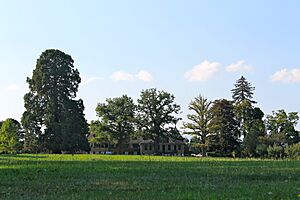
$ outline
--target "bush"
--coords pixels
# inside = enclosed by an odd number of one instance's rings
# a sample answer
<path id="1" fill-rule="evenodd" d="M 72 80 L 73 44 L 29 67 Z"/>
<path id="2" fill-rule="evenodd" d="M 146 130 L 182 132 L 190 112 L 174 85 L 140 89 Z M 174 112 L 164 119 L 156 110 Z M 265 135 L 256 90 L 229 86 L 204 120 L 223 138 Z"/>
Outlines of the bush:
<path id="1" fill-rule="evenodd" d="M 268 156 L 268 157 L 273 158 L 282 158 L 284 154 L 284 149 L 282 147 L 275 144 L 274 146 L 270 146 L 267 148 Z"/>
<path id="2" fill-rule="evenodd" d="M 294 144 L 286 147 L 284 151 L 286 156 L 289 158 L 297 158 L 299 157 L 300 159 L 300 142 L 295 144 Z"/>
<path id="3" fill-rule="evenodd" d="M 259 144 L 259 146 L 258 144 L 255 151 L 256 153 L 259 157 L 266 157 L 268 154 L 267 147 L 268 149 L 267 145 L 263 144 Z"/>

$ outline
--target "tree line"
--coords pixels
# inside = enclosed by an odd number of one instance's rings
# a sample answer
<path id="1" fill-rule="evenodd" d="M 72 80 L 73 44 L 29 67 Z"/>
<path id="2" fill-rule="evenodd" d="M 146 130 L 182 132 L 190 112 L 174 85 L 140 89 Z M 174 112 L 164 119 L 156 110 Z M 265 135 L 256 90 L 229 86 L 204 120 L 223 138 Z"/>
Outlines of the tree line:
<path id="1" fill-rule="evenodd" d="M 136 104 L 132 98 L 126 95 L 114 98 L 108 98 L 105 102 L 97 104 L 96 111 L 98 119 L 88 124 L 83 113 L 84 109 L 83 100 L 75 98 L 81 81 L 79 71 L 75 69 L 72 57 L 59 50 L 50 49 L 43 52 L 37 60 L 36 65 L 31 78 L 26 78 L 30 91 L 24 95 L 25 111 L 22 116 L 21 123 L 13 119 L 8 119 L 0 123 L 0 153 L 31 152 L 63 153 L 88 152 L 90 148 L 89 142 L 117 144 L 118 152 L 122 152 L 122 148 L 131 138 L 142 137 L 153 141 L 155 154 L 159 152 L 159 144 L 169 138 L 177 140 L 184 140 L 183 133 L 193 136 L 187 144 L 190 151 L 205 156 L 252 157 L 298 157 L 300 153 L 300 133 L 296 128 L 299 118 L 297 111 L 288 113 L 284 110 L 275 111 L 265 117 L 263 112 L 257 105 L 253 98 L 255 88 L 243 76 L 237 81 L 232 90 L 232 100 L 224 99 L 210 100 L 201 95 L 192 100 L 188 107 L 191 113 L 187 115 L 187 121 L 183 123 L 183 127 L 178 128 L 178 122 L 183 120 L 179 117 L 181 106 L 175 103 L 175 96 L 165 91 L 161 91 L 154 88 L 142 90 Z M 88 137 L 91 132 L 94 136 L 88 142 Z"/>

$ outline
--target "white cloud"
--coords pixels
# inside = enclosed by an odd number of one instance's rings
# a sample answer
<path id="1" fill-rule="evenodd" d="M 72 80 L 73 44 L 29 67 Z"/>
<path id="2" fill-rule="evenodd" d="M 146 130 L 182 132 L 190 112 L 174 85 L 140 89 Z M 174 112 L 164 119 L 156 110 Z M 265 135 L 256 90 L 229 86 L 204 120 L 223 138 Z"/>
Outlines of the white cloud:
<path id="1" fill-rule="evenodd" d="M 98 77 L 90 77 L 83 75 L 81 81 L 82 85 L 87 85 L 97 80 L 102 79 Z"/>
<path id="2" fill-rule="evenodd" d="M 144 70 L 140 70 L 136 75 L 125 72 L 119 71 L 115 72 L 111 75 L 111 79 L 115 81 L 132 81 L 137 79 L 141 81 L 147 82 L 151 82 L 153 79 L 152 74 Z"/>
<path id="3" fill-rule="evenodd" d="M 12 84 L 7 87 L 6 88 L 7 91 L 17 91 L 22 88 L 18 85 L 16 84 Z"/>
<path id="4" fill-rule="evenodd" d="M 240 60 L 235 63 L 231 64 L 230 65 L 226 67 L 226 71 L 229 72 L 251 72 L 253 71 L 253 67 L 245 62 L 244 60 Z"/>
<path id="5" fill-rule="evenodd" d="M 116 71 L 118 72 L 114 72 L 111 76 L 111 79 L 115 81 L 130 81 L 134 80 L 134 76 L 131 74 L 124 72 L 120 71 Z"/>
<path id="6" fill-rule="evenodd" d="M 153 79 L 152 75 L 148 72 L 144 70 L 140 70 L 136 76 L 139 80 L 146 82 L 151 82 Z"/>
<path id="7" fill-rule="evenodd" d="M 271 80 L 275 82 L 293 83 L 300 83 L 300 69 L 294 68 L 296 69 L 293 69 L 289 70 L 285 68 L 281 70 L 276 72 L 271 76 Z"/>
<path id="8" fill-rule="evenodd" d="M 220 63 L 216 62 L 212 62 L 205 60 L 200 64 L 193 67 L 194 68 L 189 70 L 185 73 L 184 77 L 189 81 L 204 81 L 208 80 L 219 71 Z"/>

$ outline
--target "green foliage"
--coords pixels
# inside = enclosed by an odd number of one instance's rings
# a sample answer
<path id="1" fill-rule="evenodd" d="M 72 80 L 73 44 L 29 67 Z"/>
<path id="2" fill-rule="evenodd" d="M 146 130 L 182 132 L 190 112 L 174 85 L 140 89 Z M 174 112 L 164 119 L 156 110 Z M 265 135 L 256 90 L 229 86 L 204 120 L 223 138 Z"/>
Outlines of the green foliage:
<path id="1" fill-rule="evenodd" d="M 278 159 L 279 158 L 283 158 L 284 154 L 284 150 L 283 147 L 280 146 L 275 144 L 274 146 L 269 146 L 267 149 L 268 155 L 270 158 L 274 158 Z"/>
<path id="2" fill-rule="evenodd" d="M 214 101 L 213 105 L 211 109 L 211 113 L 213 117 L 211 121 L 210 126 L 211 134 L 209 138 L 209 147 L 210 151 L 214 151 L 219 152 L 225 156 L 231 156 L 233 151 L 239 152 L 239 144 L 238 137 L 239 133 L 238 128 L 238 123 L 235 118 L 234 112 L 234 108 L 233 103 L 229 101 L 224 99 Z"/>
<path id="3" fill-rule="evenodd" d="M 264 114 L 259 107 L 251 107 L 248 111 L 244 123 L 245 131 L 243 143 L 243 149 L 244 155 L 252 157 L 252 156 L 256 156 L 256 148 L 259 142 L 259 137 L 264 137 L 266 133 L 265 129 L 265 125 L 263 119 Z"/>
<path id="4" fill-rule="evenodd" d="M 203 147 L 203 145 L 200 140 L 200 138 L 196 135 L 194 135 L 189 142 L 189 150 L 191 154 L 202 154 L 203 156 L 203 148 L 207 148 L 207 146 L 205 147 Z"/>
<path id="5" fill-rule="evenodd" d="M 269 139 L 272 144 L 275 144 L 281 146 L 294 144 L 300 142 L 300 133 L 295 128 L 298 122 L 299 118 L 298 114 L 297 112 L 293 112 L 287 113 L 283 110 L 279 110 L 275 112 L 274 112 L 270 115 L 267 116 L 266 125 L 270 138 Z"/>
<path id="6" fill-rule="evenodd" d="M 186 134 L 195 135 L 199 137 L 199 144 L 202 150 L 201 154 L 206 157 L 206 153 L 208 144 L 207 138 L 210 132 L 209 128 L 209 124 L 212 118 L 212 116 L 210 112 L 211 104 L 211 102 L 206 98 L 201 96 L 201 95 L 197 97 L 192 101 L 189 106 L 189 110 L 193 111 L 195 113 L 193 114 L 188 114 L 187 117 L 188 118 L 190 122 L 186 123 L 184 123 L 184 129 L 185 127 L 188 131 L 185 132 Z"/>
<path id="7" fill-rule="evenodd" d="M 31 151 L 48 151 L 58 153 L 62 151 L 67 151 L 72 152 L 80 150 L 88 150 L 89 146 L 86 137 L 88 130 L 88 126 L 83 113 L 84 108 L 82 100 L 74 100 L 78 89 L 78 86 L 81 81 L 78 70 L 74 68 L 73 64 L 74 62 L 70 55 L 68 55 L 58 50 L 49 49 L 43 52 L 37 61 L 36 67 L 33 71 L 32 78 L 27 78 L 27 82 L 30 90 L 24 97 L 25 106 L 26 110 L 23 114 L 22 119 L 22 124 L 25 130 L 25 148 Z"/>
<path id="8" fill-rule="evenodd" d="M 238 104 L 246 100 L 251 103 L 256 103 L 256 102 L 252 100 L 253 96 L 253 92 L 255 89 L 255 87 L 252 87 L 251 83 L 248 82 L 245 77 L 241 76 L 241 78 L 236 81 L 235 88 L 231 90 L 232 92 L 232 97 L 233 99 L 235 104 Z"/>
<path id="9" fill-rule="evenodd" d="M 163 91 L 159 91 L 154 88 L 151 89 L 143 90 L 141 93 L 140 99 L 138 99 L 137 114 L 137 123 L 138 127 L 142 134 L 144 138 L 148 138 L 154 140 L 154 149 L 157 154 L 158 152 L 159 148 L 159 143 L 163 140 L 168 138 L 181 139 L 180 133 L 176 127 L 177 122 L 181 119 L 174 115 L 179 114 L 180 110 L 180 106 L 174 102 L 175 97 L 169 93 Z"/>
<path id="10" fill-rule="evenodd" d="M 105 142 L 112 143 L 116 143 L 118 148 L 119 154 L 122 149 L 122 145 L 129 140 L 130 136 L 132 136 L 134 132 L 134 127 L 135 113 L 136 107 L 133 102 L 132 98 L 128 97 L 126 94 L 121 97 L 106 100 L 106 103 L 99 103 L 96 109 L 97 116 L 100 118 L 100 121 L 92 121 L 90 128 L 91 133 L 95 134 L 93 141 L 97 143 Z"/>
<path id="11" fill-rule="evenodd" d="M 300 158 L 300 141 L 299 143 L 293 144 L 286 147 L 285 147 L 284 151 L 286 156 L 289 158 Z"/>
<path id="12" fill-rule="evenodd" d="M 258 144 L 256 147 L 255 151 L 258 156 L 263 158 L 267 156 L 268 154 L 268 150 L 267 152 L 268 146 L 264 144 Z"/>
<path id="13" fill-rule="evenodd" d="M 1 123 L 0 132 L 0 154 L 1 152 L 8 153 L 15 153 L 21 150 L 22 148 L 22 134 L 23 134 L 20 123 L 17 121 L 13 119 L 6 119 L 5 121 Z"/>

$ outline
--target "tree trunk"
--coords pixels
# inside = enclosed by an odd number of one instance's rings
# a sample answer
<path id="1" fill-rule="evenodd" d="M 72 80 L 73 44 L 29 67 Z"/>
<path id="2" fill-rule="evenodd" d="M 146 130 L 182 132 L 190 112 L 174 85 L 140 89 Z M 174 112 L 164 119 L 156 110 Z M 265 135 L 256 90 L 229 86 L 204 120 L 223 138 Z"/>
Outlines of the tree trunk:
<path id="1" fill-rule="evenodd" d="M 122 149 L 123 141 L 121 140 L 119 140 L 117 144 L 117 153 L 120 154 L 122 153 Z"/>
<path id="2" fill-rule="evenodd" d="M 159 137 L 156 137 L 154 140 L 154 153 L 155 155 L 159 155 Z"/>
<path id="3" fill-rule="evenodd" d="M 206 157 L 207 152 L 207 148 L 205 140 L 204 140 L 202 144 L 202 156 L 205 157 Z"/>

